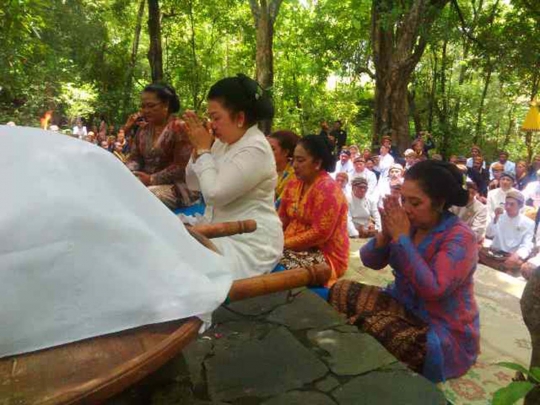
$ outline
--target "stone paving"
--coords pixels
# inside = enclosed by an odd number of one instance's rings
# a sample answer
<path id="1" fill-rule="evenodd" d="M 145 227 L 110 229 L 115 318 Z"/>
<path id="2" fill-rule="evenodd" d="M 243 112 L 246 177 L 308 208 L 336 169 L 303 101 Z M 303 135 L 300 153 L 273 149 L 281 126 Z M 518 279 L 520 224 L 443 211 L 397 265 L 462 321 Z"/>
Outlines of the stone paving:
<path id="1" fill-rule="evenodd" d="M 410 371 L 389 354 L 375 339 L 351 326 L 324 301 L 307 289 L 299 289 L 235 303 L 219 308 L 213 315 L 213 327 L 186 348 L 181 355 L 171 361 L 161 369 L 132 388 L 107 402 L 113 405 L 133 405 L 138 404 L 165 405 L 179 404 L 194 405 L 214 404 L 255 405 L 346 405 L 369 404 L 386 405 L 415 404 L 446 405 L 446 399 L 435 386 L 422 377 Z"/>

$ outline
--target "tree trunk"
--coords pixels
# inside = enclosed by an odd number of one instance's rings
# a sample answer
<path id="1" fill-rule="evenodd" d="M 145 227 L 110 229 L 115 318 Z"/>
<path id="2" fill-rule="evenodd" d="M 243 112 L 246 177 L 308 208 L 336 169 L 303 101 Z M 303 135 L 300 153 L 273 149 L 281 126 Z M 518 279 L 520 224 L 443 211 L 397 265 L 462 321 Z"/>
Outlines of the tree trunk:
<path id="1" fill-rule="evenodd" d="M 371 38 L 374 65 L 376 70 L 375 79 L 374 141 L 387 132 L 395 132 L 397 139 L 397 146 L 401 153 L 410 145 L 409 124 L 409 113 L 407 93 L 407 89 L 411 76 L 427 45 L 427 38 L 433 23 L 449 0 L 413 0 L 409 8 L 400 15 L 396 16 L 393 2 L 389 0 L 372 0 L 372 15 Z"/>
<path id="2" fill-rule="evenodd" d="M 480 133 L 482 129 L 482 122 L 484 109 L 485 99 L 486 99 L 491 77 L 492 71 L 492 67 L 489 58 L 488 58 L 486 70 L 486 74 L 484 86 L 477 115 L 477 119 L 473 144 L 478 144 Z"/>
<path id="3" fill-rule="evenodd" d="M 272 90 L 274 77 L 273 70 L 273 46 L 274 26 L 282 0 L 250 0 L 250 4 L 256 28 L 256 78 L 266 96 L 272 98 Z M 262 132 L 266 134 L 270 134 L 272 127 L 272 120 L 265 120 L 258 123 Z"/>
<path id="4" fill-rule="evenodd" d="M 162 54 L 161 31 L 161 20 L 159 4 L 159 0 L 148 0 L 149 15 L 148 24 L 150 43 L 148 57 L 151 70 L 151 74 L 152 82 L 158 82 L 163 80 L 163 59 Z"/>
<path id="5" fill-rule="evenodd" d="M 415 98 L 415 92 L 413 89 L 412 91 L 408 91 L 408 100 L 410 111 L 410 115 L 412 115 L 414 123 L 415 131 L 416 135 L 417 134 L 424 130 L 423 129 L 422 123 L 421 121 L 421 117 L 416 105 Z"/>
<path id="6" fill-rule="evenodd" d="M 127 77 L 126 82 L 124 103 L 123 108 L 124 113 L 127 111 L 131 95 L 134 71 L 136 63 L 140 38 L 140 35 L 142 27 L 142 21 L 146 0 L 140 0 L 137 16 L 131 55 L 130 60 L 128 67 Z"/>

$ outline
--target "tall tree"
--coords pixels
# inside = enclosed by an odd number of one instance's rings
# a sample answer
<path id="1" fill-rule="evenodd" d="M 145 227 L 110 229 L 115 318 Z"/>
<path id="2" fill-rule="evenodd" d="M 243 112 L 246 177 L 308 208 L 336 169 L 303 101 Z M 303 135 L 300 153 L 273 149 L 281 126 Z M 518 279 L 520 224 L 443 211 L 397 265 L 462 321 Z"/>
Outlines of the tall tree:
<path id="1" fill-rule="evenodd" d="M 402 152 L 410 144 L 409 127 L 409 111 L 407 89 L 413 72 L 424 52 L 428 41 L 428 36 L 433 23 L 443 9 L 450 0 L 413 0 L 406 2 L 400 2 L 393 0 L 372 0 L 372 23 L 371 32 L 373 59 L 375 67 L 375 100 L 373 132 L 375 136 L 379 136 L 387 132 L 391 132 L 398 147 Z"/>
<path id="2" fill-rule="evenodd" d="M 278 15 L 282 0 L 250 0 L 250 5 L 256 28 L 256 77 L 265 94 L 272 98 L 272 89 L 274 81 L 273 52 L 274 25 Z M 270 133 L 272 125 L 272 120 L 265 120 L 260 123 L 261 130 L 265 133 Z"/>
<path id="3" fill-rule="evenodd" d="M 148 25 L 150 41 L 150 45 L 148 53 L 148 57 L 150 65 L 152 82 L 157 82 L 163 80 L 163 60 L 162 53 L 161 30 L 161 17 L 159 4 L 159 0 L 148 0 L 148 6 L 149 12 Z"/>

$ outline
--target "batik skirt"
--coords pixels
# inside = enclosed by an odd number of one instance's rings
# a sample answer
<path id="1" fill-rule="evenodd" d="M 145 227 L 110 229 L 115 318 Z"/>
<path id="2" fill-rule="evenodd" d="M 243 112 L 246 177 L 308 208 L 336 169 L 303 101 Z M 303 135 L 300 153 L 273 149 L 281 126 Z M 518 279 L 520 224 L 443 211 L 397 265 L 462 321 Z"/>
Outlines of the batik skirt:
<path id="1" fill-rule="evenodd" d="M 355 325 L 378 340 L 391 354 L 403 363 L 407 364 L 413 371 L 421 373 L 422 371 L 427 351 L 427 339 L 428 325 L 413 314 L 406 310 L 402 304 L 379 287 L 367 285 L 348 280 L 339 281 L 330 289 L 329 302 L 338 312 L 345 314 L 351 324 Z"/>

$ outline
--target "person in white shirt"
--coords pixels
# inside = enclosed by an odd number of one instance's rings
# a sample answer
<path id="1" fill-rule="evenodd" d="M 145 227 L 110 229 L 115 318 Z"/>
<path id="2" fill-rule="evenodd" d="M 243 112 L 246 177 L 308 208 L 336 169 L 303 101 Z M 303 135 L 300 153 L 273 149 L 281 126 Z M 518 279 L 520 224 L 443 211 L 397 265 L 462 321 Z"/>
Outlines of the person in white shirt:
<path id="1" fill-rule="evenodd" d="M 256 121 L 273 118 L 273 107 L 270 99 L 263 95 L 258 83 L 244 75 L 238 75 L 220 80 L 210 88 L 207 107 L 212 134 L 203 124 L 193 111 L 187 111 L 184 115 L 187 133 L 194 149 L 192 156 L 186 168 L 186 181 L 190 190 L 200 190 L 206 203 L 205 217 L 213 223 L 252 219 L 257 222 L 257 230 L 252 233 L 212 239 L 218 250 L 231 265 L 234 279 L 240 279 L 271 272 L 282 257 L 284 242 L 282 224 L 275 209 L 274 200 L 277 175 L 274 157 L 271 147 L 264 135 L 258 128 Z"/>
<path id="2" fill-rule="evenodd" d="M 349 177 L 347 173 L 345 172 L 341 172 L 336 174 L 336 176 L 335 180 L 340 186 L 340 187 L 344 194 L 347 199 L 350 199 L 352 192 L 351 187 L 349 183 Z"/>
<path id="3" fill-rule="evenodd" d="M 531 182 L 525 186 L 523 193 L 526 204 L 529 204 L 536 208 L 540 208 L 540 181 L 536 180 Z M 537 178 L 540 178 L 540 169 L 536 173 Z"/>
<path id="4" fill-rule="evenodd" d="M 483 242 L 487 225 L 487 207 L 478 200 L 477 201 L 478 187 L 472 180 L 467 180 L 466 184 L 469 194 L 469 199 L 467 205 L 463 207 L 453 206 L 449 210 L 456 215 L 472 229 L 475 233 L 479 244 Z"/>
<path id="5" fill-rule="evenodd" d="M 378 169 L 381 178 L 384 178 L 387 174 L 390 168 L 394 163 L 394 159 L 390 153 L 389 154 L 389 149 L 387 146 L 383 145 L 380 148 L 380 152 L 378 164 Z"/>
<path id="6" fill-rule="evenodd" d="M 519 212 L 524 204 L 524 197 L 518 190 L 512 190 L 507 193 L 506 198 L 504 212 L 502 208 L 497 208 L 494 219 L 489 224 L 486 231 L 486 237 L 493 238 L 493 242 L 489 249 L 483 248 L 480 251 L 480 261 L 489 266 L 494 267 L 493 262 L 498 263 L 497 269 L 516 276 L 521 271 L 521 267 L 531 254 L 534 246 L 533 243 L 535 222 Z"/>
<path id="7" fill-rule="evenodd" d="M 76 123 L 77 124 L 73 127 L 72 134 L 73 136 L 78 137 L 78 138 L 83 140 L 86 138 L 87 134 L 87 127 L 83 126 L 82 122 L 80 118 L 77 118 Z"/>
<path id="8" fill-rule="evenodd" d="M 359 156 L 361 156 L 359 152 L 359 149 L 357 145 L 350 145 L 348 149 L 350 153 L 350 157 L 354 164 L 354 160 Z"/>
<path id="9" fill-rule="evenodd" d="M 352 180 L 352 196 L 349 201 L 349 209 L 348 213 L 349 217 L 349 236 L 365 238 L 374 236 L 376 232 L 381 230 L 381 218 L 375 201 L 368 195 L 368 183 L 366 179 L 362 177 L 358 177 Z"/>
<path id="10" fill-rule="evenodd" d="M 474 159 L 482 156 L 482 152 L 479 146 L 473 145 L 471 148 L 471 157 L 467 158 L 466 162 L 466 166 L 469 168 L 473 168 Z M 486 169 L 485 168 L 485 160 L 482 165 L 482 168 Z"/>
<path id="11" fill-rule="evenodd" d="M 406 164 L 404 170 L 406 171 L 411 167 L 417 162 L 417 154 L 412 149 L 408 149 L 404 152 L 404 156 Z"/>
<path id="12" fill-rule="evenodd" d="M 336 168 L 332 176 L 335 180 L 336 174 L 339 173 L 344 172 L 348 174 L 349 178 L 352 178 L 352 176 L 354 172 L 354 168 L 353 164 L 350 159 L 350 153 L 348 150 L 344 150 L 340 152 L 340 158 L 338 162 L 336 164 Z"/>
<path id="13" fill-rule="evenodd" d="M 502 164 L 504 168 L 504 172 L 509 172 L 514 174 L 515 176 L 515 163 L 508 160 L 509 156 L 508 152 L 504 151 L 499 152 L 499 159 L 498 163 Z M 492 171 L 493 166 L 498 162 L 495 162 L 490 165 L 490 180 L 494 180 L 493 169 Z"/>
<path id="14" fill-rule="evenodd" d="M 513 174 L 509 172 L 505 172 L 501 174 L 499 182 L 499 188 L 493 189 L 488 192 L 487 201 L 487 206 L 488 222 L 492 221 L 495 215 L 495 209 L 504 207 L 505 202 L 507 193 L 512 190 L 516 190 L 513 187 L 515 178 Z"/>
<path id="15" fill-rule="evenodd" d="M 540 271 L 540 225 L 537 229 L 535 239 L 536 246 L 535 247 L 536 254 L 528 259 L 527 262 L 523 263 L 521 267 L 521 274 L 525 279 L 529 280 L 532 276 L 534 272 Z"/>
<path id="16" fill-rule="evenodd" d="M 376 191 L 377 181 L 377 177 L 374 172 L 366 168 L 366 162 L 364 157 L 359 156 L 354 159 L 353 165 L 354 163 L 354 171 L 352 175 L 352 179 L 359 177 L 363 177 L 367 180 L 368 188 L 368 194 L 372 194 Z"/>
<path id="17" fill-rule="evenodd" d="M 379 203 L 379 207 L 383 207 L 383 199 L 391 193 L 391 184 L 402 183 L 403 181 L 403 168 L 399 163 L 394 163 L 390 168 L 386 177 L 380 177 L 377 188 L 377 196 Z"/>

